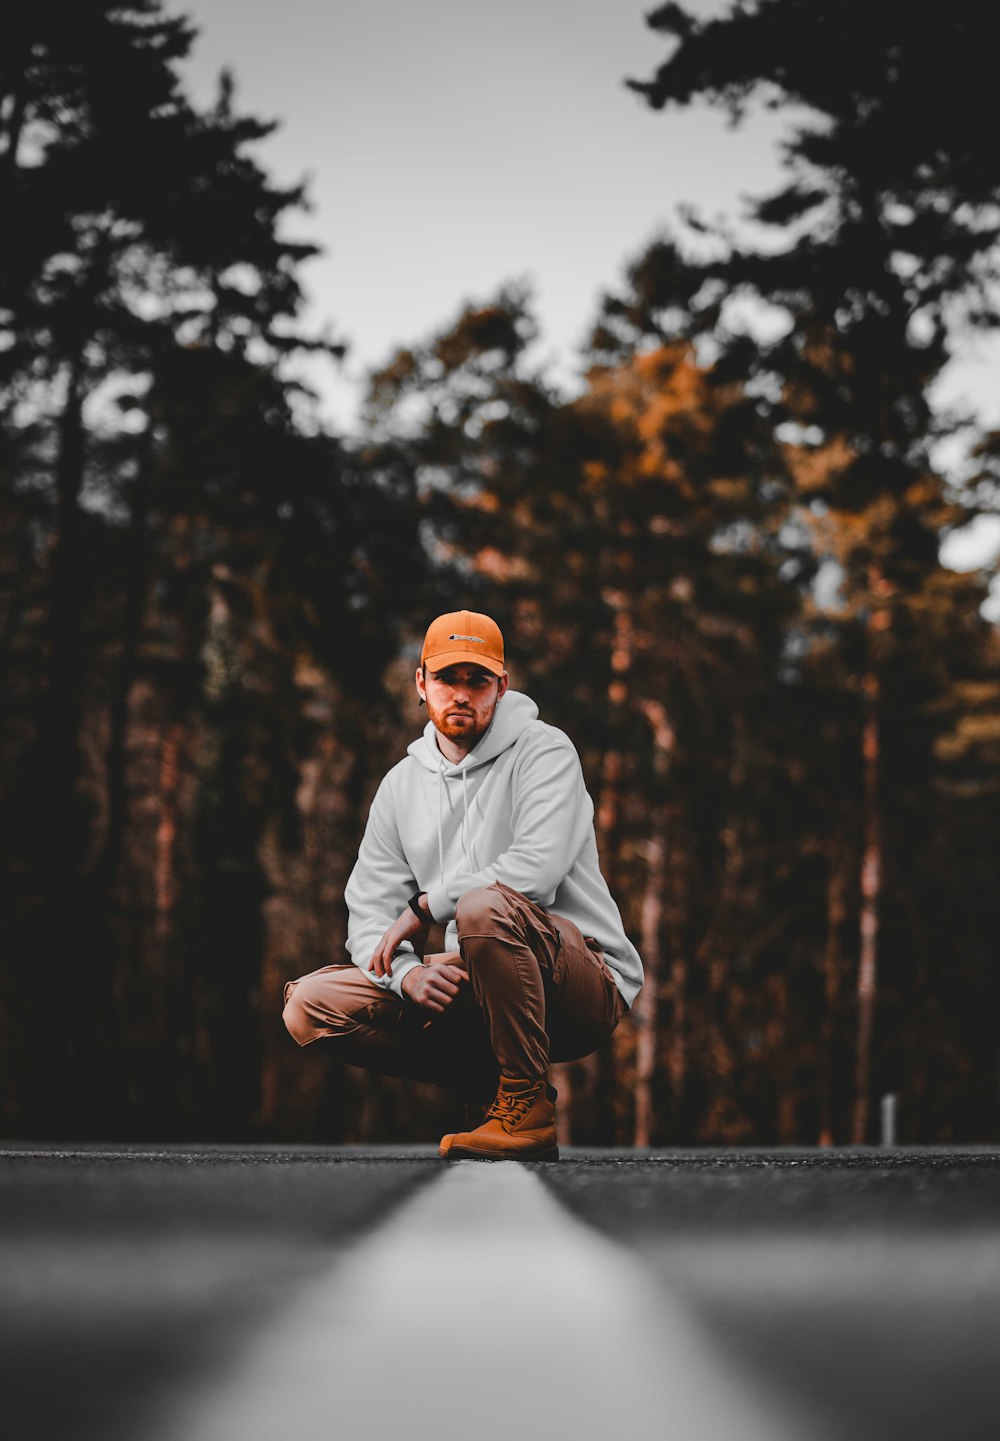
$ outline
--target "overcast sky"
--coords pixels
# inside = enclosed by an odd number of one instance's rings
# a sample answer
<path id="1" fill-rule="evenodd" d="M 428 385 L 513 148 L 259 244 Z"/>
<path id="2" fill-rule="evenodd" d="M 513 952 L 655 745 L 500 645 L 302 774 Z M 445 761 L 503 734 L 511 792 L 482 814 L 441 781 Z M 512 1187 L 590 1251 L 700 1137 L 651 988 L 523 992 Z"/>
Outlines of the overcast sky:
<path id="1" fill-rule="evenodd" d="M 625 77 L 648 78 L 666 53 L 666 43 L 643 22 L 653 0 L 326 0 L 169 0 L 170 11 L 187 15 L 200 32 L 185 72 L 190 91 L 199 103 L 210 103 L 224 66 L 236 75 L 238 110 L 280 122 L 279 131 L 258 150 L 262 164 L 280 182 L 307 180 L 313 213 L 299 216 L 289 232 L 320 244 L 325 254 L 305 267 L 310 322 L 349 343 L 349 357 L 338 375 L 332 366 L 312 378 L 322 389 L 324 411 L 341 431 L 353 428 L 363 375 L 402 345 L 420 340 L 446 324 L 466 302 L 487 300 L 504 281 L 526 279 L 533 285 L 545 354 L 568 386 L 602 291 L 617 286 L 627 260 L 639 253 L 685 202 L 712 216 L 739 214 L 741 196 L 765 191 L 776 179 L 782 120 L 767 114 L 736 130 L 706 107 L 656 113 L 625 87 Z M 982 347 L 950 375 L 942 392 L 947 399 L 970 398 L 993 424 L 1000 424 L 995 350 Z M 724 0 L 688 0 L 703 13 L 727 9 Z"/>
<path id="2" fill-rule="evenodd" d="M 760 189 L 778 174 L 772 140 L 780 127 L 770 116 L 741 133 L 707 110 L 657 115 L 624 85 L 626 77 L 648 78 L 666 52 L 665 42 L 646 27 L 640 0 L 382 0 L 172 0 L 171 9 L 188 15 L 201 32 L 186 72 L 196 99 L 210 102 L 223 65 L 235 71 L 239 108 L 281 122 L 280 131 L 258 152 L 270 171 L 287 182 L 307 176 L 315 210 L 295 227 L 324 246 L 325 255 L 304 270 L 314 309 L 350 345 L 349 376 L 384 361 L 394 348 L 442 327 L 467 299 L 486 300 L 507 280 L 526 278 L 533 284 L 545 345 L 568 375 L 603 290 L 618 283 L 625 261 L 644 247 L 682 201 L 693 201 L 711 213 L 733 212 L 743 191 Z M 328 402 L 343 420 L 351 413 L 352 393 L 341 384 Z M 719 0 L 698 0 L 703 11 L 722 8 Z"/>

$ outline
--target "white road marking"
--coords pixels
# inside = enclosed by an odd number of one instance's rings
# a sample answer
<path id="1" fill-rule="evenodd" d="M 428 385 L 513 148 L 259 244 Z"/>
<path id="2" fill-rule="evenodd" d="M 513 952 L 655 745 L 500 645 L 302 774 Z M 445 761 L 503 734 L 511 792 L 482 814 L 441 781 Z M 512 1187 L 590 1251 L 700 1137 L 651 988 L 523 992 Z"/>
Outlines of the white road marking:
<path id="1" fill-rule="evenodd" d="M 631 1254 L 600 1237 L 562 1208 L 531 1169 L 514 1163 L 454 1162 L 351 1253 L 326 1269 L 268 1324 L 231 1371 L 189 1394 L 156 1431 L 156 1441 L 276 1441 L 285 1436 L 371 1441 L 426 1437 L 441 1441 L 518 1441 L 569 1436 L 575 1441 L 610 1441 L 655 1436 L 658 1441 L 818 1441 L 815 1423 L 807 1428 L 717 1356 L 685 1313 Z"/>

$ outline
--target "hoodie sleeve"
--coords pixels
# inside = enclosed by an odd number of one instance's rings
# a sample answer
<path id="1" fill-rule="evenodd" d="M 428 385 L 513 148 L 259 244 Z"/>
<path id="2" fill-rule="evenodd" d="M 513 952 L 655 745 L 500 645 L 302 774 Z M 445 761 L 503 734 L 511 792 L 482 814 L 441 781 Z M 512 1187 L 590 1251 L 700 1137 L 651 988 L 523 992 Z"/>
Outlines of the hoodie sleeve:
<path id="1" fill-rule="evenodd" d="M 590 832 L 593 821 L 593 803 L 587 791 L 577 753 L 567 737 L 550 732 L 542 741 L 525 748 L 513 781 L 512 841 L 507 850 L 478 872 L 460 872 L 428 891 L 428 906 L 436 922 L 445 923 L 453 919 L 459 898 L 471 889 L 500 881 L 542 907 L 549 906 Z"/>
<path id="2" fill-rule="evenodd" d="M 396 824 L 394 798 L 390 778 L 386 775 L 373 800 L 357 860 L 344 891 L 349 913 L 347 948 L 352 960 L 374 984 L 403 997 L 401 982 L 406 973 L 421 964 L 409 942 L 404 942 L 396 953 L 389 976 L 379 977 L 370 968 L 371 957 L 379 940 L 405 907 L 417 885 L 403 851 Z"/>

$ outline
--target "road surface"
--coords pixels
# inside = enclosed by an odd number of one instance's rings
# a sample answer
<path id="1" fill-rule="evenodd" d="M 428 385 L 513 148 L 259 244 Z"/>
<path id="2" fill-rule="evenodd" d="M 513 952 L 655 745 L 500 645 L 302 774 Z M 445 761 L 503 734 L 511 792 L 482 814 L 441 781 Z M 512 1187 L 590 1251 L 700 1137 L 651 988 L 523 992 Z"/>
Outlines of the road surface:
<path id="1" fill-rule="evenodd" d="M 0 1147 L 0 1324 L 5 1430 L 22 1441 L 271 1441 L 283 1435 L 452 1438 L 642 1435 L 742 1441 L 995 1438 L 1000 1431 L 995 1380 L 1000 1362 L 1000 1150 L 569 1152 L 555 1165 L 439 1163 L 431 1148 L 306 1149 L 33 1147 Z"/>

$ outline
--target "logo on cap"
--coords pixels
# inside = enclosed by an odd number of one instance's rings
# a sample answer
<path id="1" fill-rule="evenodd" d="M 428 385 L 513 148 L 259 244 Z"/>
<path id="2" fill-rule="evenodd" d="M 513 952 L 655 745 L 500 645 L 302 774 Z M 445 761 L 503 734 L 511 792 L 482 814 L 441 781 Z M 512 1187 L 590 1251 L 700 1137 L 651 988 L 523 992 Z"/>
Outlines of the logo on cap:
<path id="1" fill-rule="evenodd" d="M 486 644 L 485 639 L 481 637 L 473 635 L 453 634 L 447 638 L 451 641 L 464 641 L 473 642 L 481 644 Z"/>

